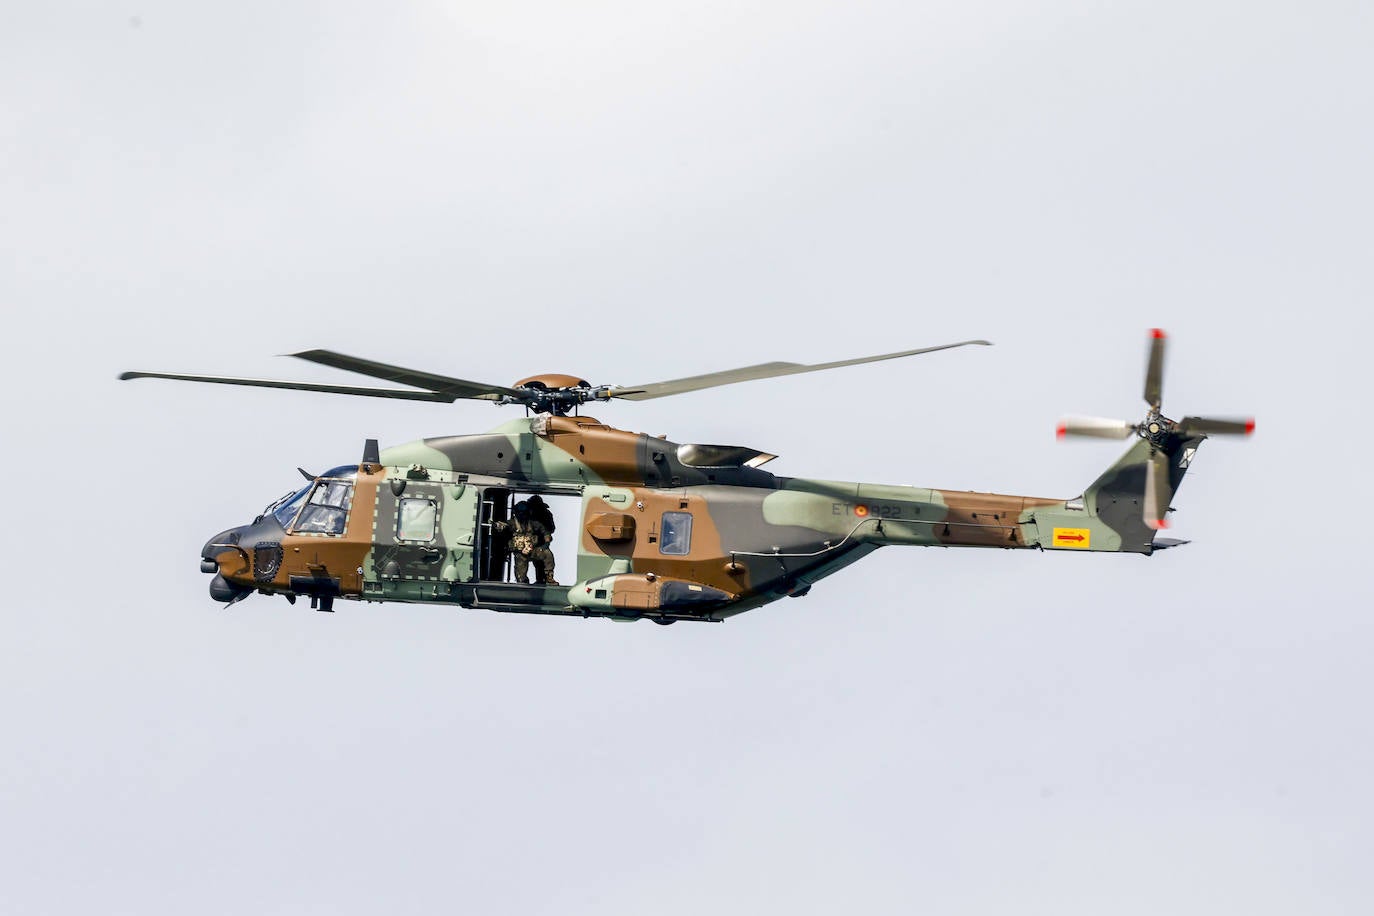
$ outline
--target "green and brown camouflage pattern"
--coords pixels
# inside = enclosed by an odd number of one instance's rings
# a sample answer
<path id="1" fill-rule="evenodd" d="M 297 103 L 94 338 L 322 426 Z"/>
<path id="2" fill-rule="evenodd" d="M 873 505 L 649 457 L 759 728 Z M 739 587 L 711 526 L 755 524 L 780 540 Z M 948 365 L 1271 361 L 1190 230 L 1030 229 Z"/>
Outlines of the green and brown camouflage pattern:
<path id="1" fill-rule="evenodd" d="M 1142 519 L 1145 474 L 1154 444 L 1141 437 L 1078 498 L 1060 499 L 780 477 L 749 464 L 753 449 L 690 446 L 610 427 L 590 417 L 538 415 L 508 422 L 486 434 L 430 438 L 390 448 L 358 465 L 346 522 L 341 534 L 293 533 L 267 513 L 250 525 L 224 532 L 205 545 L 203 567 L 218 574 L 211 592 L 225 601 L 255 591 L 311 598 L 328 610 L 335 598 L 439 603 L 506 611 L 654 620 L 720 620 L 786 596 L 803 596 L 818 582 L 885 545 L 1150 553 L 1160 545 Z M 498 581 L 485 532 L 502 514 L 511 494 L 577 497 L 582 507 L 574 584 L 555 587 L 524 586 Z M 1204 436 L 1171 436 L 1163 445 L 1174 493 Z M 661 539 L 666 513 L 690 515 L 691 539 L 682 555 L 664 555 Z M 398 536 L 397 515 L 403 498 L 424 518 L 433 517 L 433 538 L 408 541 Z"/>

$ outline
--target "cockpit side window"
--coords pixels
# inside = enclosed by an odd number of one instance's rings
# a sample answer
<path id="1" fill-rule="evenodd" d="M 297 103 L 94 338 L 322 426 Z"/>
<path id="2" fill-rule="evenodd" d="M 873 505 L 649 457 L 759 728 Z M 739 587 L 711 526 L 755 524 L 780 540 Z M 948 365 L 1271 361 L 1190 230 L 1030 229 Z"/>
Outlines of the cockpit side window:
<path id="1" fill-rule="evenodd" d="M 345 530 L 353 489 L 352 481 L 333 479 L 321 479 L 316 481 L 308 500 L 291 529 L 294 534 L 310 534 L 341 535 Z"/>

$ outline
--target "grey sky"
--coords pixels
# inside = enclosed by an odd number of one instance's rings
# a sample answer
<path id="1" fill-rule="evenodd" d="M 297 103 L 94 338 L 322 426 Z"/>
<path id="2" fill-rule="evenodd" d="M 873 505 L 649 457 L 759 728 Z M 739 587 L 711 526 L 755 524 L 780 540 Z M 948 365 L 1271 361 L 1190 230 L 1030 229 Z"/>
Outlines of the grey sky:
<path id="1" fill-rule="evenodd" d="M 1371 897 L 1370 619 L 1362 518 L 1374 180 L 1374 23 L 1367 3 L 950 3 L 832 4 L 16 4 L 0 5 L 0 400 L 11 475 L 0 679 L 0 910 L 19 913 L 506 913 L 891 912 L 967 913 L 1364 912 Z M 483 431 L 508 416 L 485 405 L 438 406 L 113 379 L 123 368 L 346 380 L 274 355 L 317 346 L 500 384 L 543 370 L 625 385 L 775 359 L 813 362 L 984 336 L 998 345 L 602 409 L 604 420 L 677 440 L 747 444 L 779 454 L 777 473 L 1070 497 L 1116 456 L 1118 445 L 1053 441 L 1062 412 L 1139 418 L 1146 328 L 1172 332 L 1166 410 L 1259 417 L 1252 442 L 1209 441 L 1176 499 L 1176 531 L 1196 543 L 1152 558 L 890 548 L 792 600 L 713 626 L 654 627 L 347 602 L 332 617 L 258 597 L 226 611 L 209 600 L 195 554 L 206 536 L 250 517 L 308 469 L 355 460 L 364 440 Z"/>

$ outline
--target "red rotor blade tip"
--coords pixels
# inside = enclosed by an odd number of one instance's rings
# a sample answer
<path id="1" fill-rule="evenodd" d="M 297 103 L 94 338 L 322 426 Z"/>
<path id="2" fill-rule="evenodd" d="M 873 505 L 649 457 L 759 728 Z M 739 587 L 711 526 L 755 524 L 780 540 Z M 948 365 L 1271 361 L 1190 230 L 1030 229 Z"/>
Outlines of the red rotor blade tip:
<path id="1" fill-rule="evenodd" d="M 1252 417 L 1246 421 L 1245 434 L 1249 435 L 1253 434 L 1255 427 L 1255 421 Z"/>
<path id="2" fill-rule="evenodd" d="M 1066 424 L 1060 423 L 1056 429 L 1056 437 L 1061 440 L 1066 437 L 1067 429 Z"/>
<path id="3" fill-rule="evenodd" d="M 1155 328 L 1151 330 L 1152 337 L 1155 339 L 1162 339 L 1166 338 L 1166 334 L 1163 330 L 1158 328 Z"/>

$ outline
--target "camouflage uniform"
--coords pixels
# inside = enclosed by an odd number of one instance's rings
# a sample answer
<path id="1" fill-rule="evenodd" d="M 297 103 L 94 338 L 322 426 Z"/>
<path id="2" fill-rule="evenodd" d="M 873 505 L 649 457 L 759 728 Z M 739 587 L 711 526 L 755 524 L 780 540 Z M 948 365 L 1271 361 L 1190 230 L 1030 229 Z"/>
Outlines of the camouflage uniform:
<path id="1" fill-rule="evenodd" d="M 554 557 L 548 546 L 552 539 L 549 530 L 541 523 L 531 518 L 528 509 L 523 503 L 516 507 L 513 519 L 497 526 L 499 531 L 509 535 L 509 541 L 514 560 L 514 582 L 528 583 L 529 562 L 535 563 L 536 584 L 557 584 L 554 578 Z"/>

